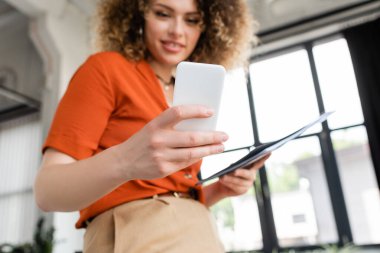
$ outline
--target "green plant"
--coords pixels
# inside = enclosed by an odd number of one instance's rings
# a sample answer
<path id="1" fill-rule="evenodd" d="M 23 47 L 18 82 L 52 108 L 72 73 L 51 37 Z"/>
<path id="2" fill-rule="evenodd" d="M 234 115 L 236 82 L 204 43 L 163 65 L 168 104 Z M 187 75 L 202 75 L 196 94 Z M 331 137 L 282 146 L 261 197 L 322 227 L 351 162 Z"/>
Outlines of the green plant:
<path id="1" fill-rule="evenodd" d="M 317 248 L 318 249 L 308 250 L 299 250 L 291 249 L 284 251 L 280 251 L 278 252 L 285 253 L 354 253 L 358 252 L 359 248 L 356 246 L 352 244 L 347 244 L 342 247 L 343 246 L 339 246 L 336 244 L 329 244 L 327 245 L 323 245 Z"/>
<path id="2" fill-rule="evenodd" d="M 54 228 L 52 227 L 46 230 L 44 228 L 44 220 L 43 218 L 39 219 L 39 220 L 37 224 L 37 228 L 36 232 L 34 236 L 34 242 L 33 246 L 36 253 L 50 253 L 53 251 L 53 247 L 54 241 L 53 242 L 54 236 Z"/>
<path id="3" fill-rule="evenodd" d="M 342 247 L 337 246 L 339 245 L 333 244 L 332 245 L 328 245 L 322 246 L 322 249 L 312 251 L 312 253 L 350 253 L 357 252 L 358 248 L 356 246 L 352 244 L 348 244 Z"/>
<path id="4" fill-rule="evenodd" d="M 54 228 L 52 227 L 48 229 L 44 229 L 44 218 L 40 218 L 37 223 L 36 231 L 34 235 L 33 243 L 28 243 L 17 245 L 13 245 L 8 243 L 0 245 L 0 253 L 53 253 L 53 248 L 54 240 L 53 242 L 54 232 Z"/>

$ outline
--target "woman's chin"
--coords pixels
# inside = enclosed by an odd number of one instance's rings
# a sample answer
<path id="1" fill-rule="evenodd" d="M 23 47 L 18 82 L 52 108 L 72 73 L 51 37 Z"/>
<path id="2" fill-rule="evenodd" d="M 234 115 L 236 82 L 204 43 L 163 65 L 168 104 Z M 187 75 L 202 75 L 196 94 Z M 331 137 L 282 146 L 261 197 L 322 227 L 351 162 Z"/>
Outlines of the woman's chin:
<path id="1" fill-rule="evenodd" d="M 179 57 L 181 58 L 177 58 L 165 59 L 162 63 L 162 64 L 175 67 L 181 62 L 187 60 L 183 57 Z"/>

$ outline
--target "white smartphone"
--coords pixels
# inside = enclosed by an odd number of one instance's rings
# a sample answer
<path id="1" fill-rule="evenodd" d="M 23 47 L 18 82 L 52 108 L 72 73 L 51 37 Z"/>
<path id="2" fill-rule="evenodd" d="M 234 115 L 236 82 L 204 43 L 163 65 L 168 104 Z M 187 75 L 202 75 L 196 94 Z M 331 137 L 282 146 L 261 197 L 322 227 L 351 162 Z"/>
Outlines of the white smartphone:
<path id="1" fill-rule="evenodd" d="M 203 105 L 213 109 L 215 114 L 208 118 L 202 118 L 183 120 L 174 127 L 178 130 L 203 131 L 211 131 L 216 129 L 216 127 L 224 84 L 225 75 L 226 71 L 222 65 L 187 62 L 182 62 L 178 64 L 176 71 L 176 77 L 173 98 L 173 105 Z"/>

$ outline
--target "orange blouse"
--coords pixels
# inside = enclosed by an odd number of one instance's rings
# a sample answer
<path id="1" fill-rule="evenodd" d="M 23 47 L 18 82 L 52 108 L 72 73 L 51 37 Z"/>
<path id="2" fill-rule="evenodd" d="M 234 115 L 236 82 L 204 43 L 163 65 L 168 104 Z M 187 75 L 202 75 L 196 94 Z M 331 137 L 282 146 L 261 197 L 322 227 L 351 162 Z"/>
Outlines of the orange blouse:
<path id="1" fill-rule="evenodd" d="M 71 80 L 65 94 L 59 104 L 47 138 L 43 146 L 43 151 L 50 147 L 66 154 L 78 160 L 90 157 L 110 147 L 118 144 L 128 139 L 150 121 L 169 107 L 158 80 L 150 66 L 146 61 L 132 62 L 115 52 L 103 52 L 90 56 L 87 60 L 77 71 Z M 204 204 L 204 198 L 201 186 L 195 186 L 201 163 L 201 161 L 187 168 L 162 179 L 146 180 L 133 180 L 125 183 L 110 193 L 104 196 L 86 208 L 80 211 L 80 217 L 76 224 L 77 228 L 84 227 L 85 221 L 111 208 L 126 202 L 144 198 L 169 191 L 188 192 L 190 188 L 196 188 L 200 201 Z M 190 170 L 192 177 L 186 175 Z M 103 169 L 107 169 L 106 163 Z"/>

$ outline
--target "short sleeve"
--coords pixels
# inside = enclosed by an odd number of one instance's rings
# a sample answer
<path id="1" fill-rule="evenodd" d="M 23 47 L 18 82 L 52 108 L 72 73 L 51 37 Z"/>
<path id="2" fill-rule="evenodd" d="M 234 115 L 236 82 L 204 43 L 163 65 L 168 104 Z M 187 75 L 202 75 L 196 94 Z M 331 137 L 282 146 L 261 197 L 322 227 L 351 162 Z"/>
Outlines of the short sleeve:
<path id="1" fill-rule="evenodd" d="M 103 66 L 99 57 L 91 56 L 76 72 L 70 82 L 66 91 L 59 104 L 57 109 L 47 137 L 43 146 L 43 151 L 50 147 L 73 157 L 78 160 L 86 158 L 94 154 L 111 115 L 114 109 L 115 103 L 115 97 L 110 80 L 107 75 L 107 71 L 106 66 Z"/>

